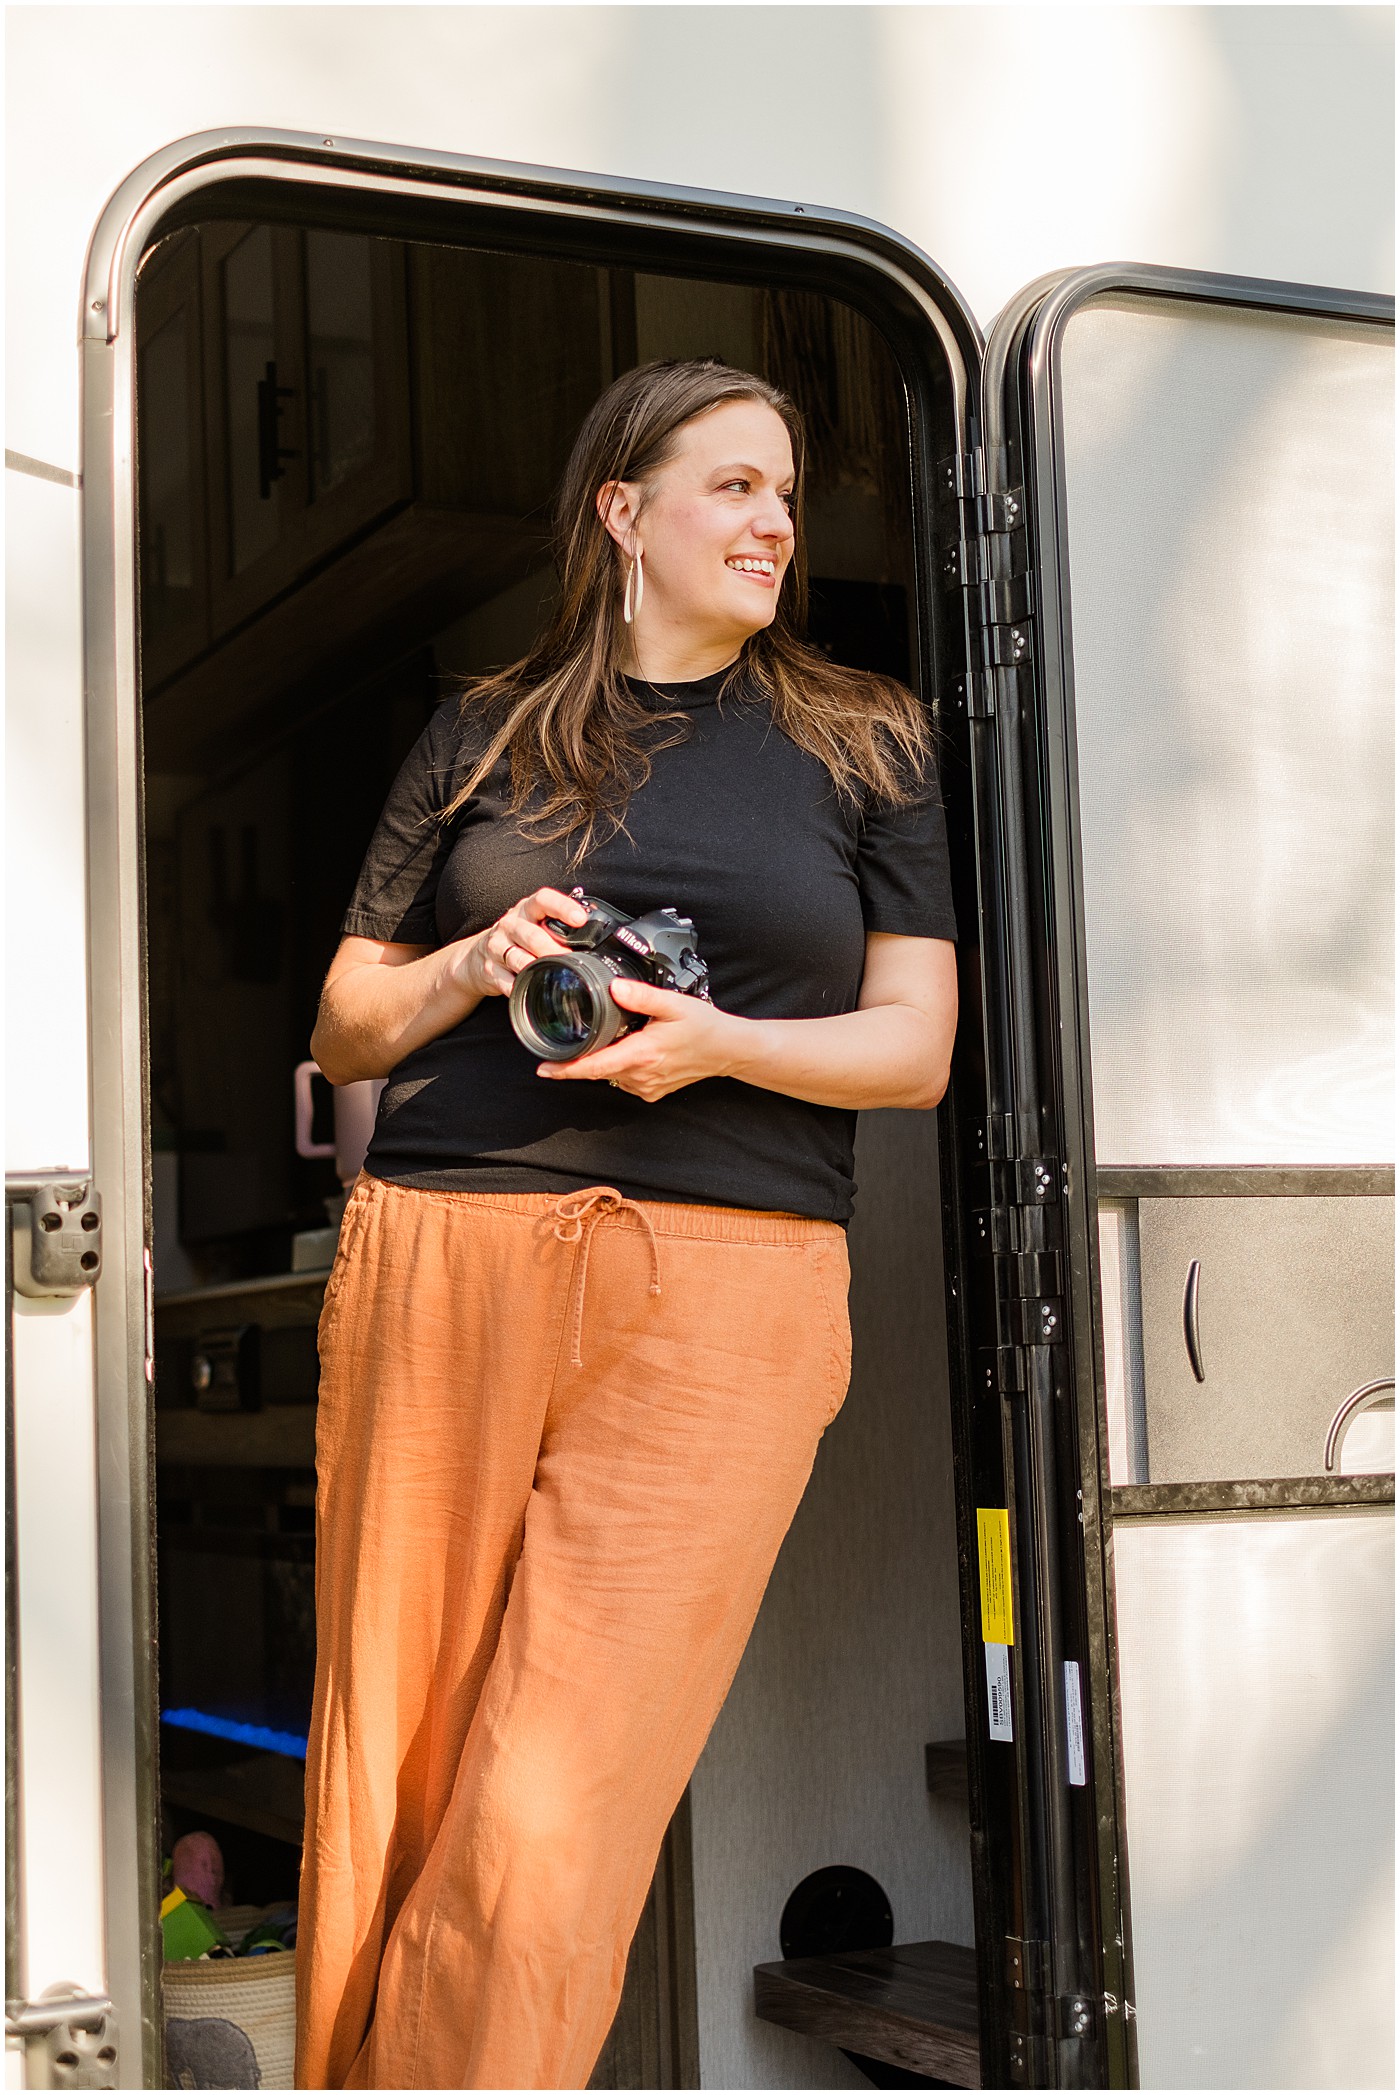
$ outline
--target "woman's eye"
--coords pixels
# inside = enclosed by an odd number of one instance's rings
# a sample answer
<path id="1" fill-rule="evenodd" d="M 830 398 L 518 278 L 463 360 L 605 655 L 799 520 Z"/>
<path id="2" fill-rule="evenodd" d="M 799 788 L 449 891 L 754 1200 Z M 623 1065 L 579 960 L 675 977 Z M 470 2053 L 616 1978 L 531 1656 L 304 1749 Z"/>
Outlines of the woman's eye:
<path id="1" fill-rule="evenodd" d="M 745 477 L 738 477 L 720 485 L 718 492 L 737 491 L 744 494 L 751 494 L 753 484 Z M 795 516 L 797 505 L 797 498 L 795 489 L 778 495 L 790 518 Z"/>

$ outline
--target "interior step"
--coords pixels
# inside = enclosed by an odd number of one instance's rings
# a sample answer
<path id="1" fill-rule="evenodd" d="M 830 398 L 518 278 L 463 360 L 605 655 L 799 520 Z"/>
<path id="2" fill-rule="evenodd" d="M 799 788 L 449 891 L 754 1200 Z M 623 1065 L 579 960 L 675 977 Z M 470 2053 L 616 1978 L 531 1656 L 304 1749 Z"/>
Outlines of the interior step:
<path id="1" fill-rule="evenodd" d="M 755 2008 L 758 2017 L 876 2060 L 906 2068 L 958 2088 L 981 2086 L 976 1961 L 974 1950 L 938 1940 L 761 1964 L 754 1970 Z"/>

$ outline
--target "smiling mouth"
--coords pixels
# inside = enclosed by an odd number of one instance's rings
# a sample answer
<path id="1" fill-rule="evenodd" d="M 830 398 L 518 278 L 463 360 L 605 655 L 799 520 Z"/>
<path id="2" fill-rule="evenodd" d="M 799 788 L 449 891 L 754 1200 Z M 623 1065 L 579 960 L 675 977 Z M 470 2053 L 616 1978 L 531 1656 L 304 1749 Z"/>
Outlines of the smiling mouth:
<path id="1" fill-rule="evenodd" d="M 747 575 L 766 582 L 772 582 L 776 575 L 776 561 L 770 558 L 746 556 L 737 556 L 726 560 L 726 566 L 732 571 Z"/>

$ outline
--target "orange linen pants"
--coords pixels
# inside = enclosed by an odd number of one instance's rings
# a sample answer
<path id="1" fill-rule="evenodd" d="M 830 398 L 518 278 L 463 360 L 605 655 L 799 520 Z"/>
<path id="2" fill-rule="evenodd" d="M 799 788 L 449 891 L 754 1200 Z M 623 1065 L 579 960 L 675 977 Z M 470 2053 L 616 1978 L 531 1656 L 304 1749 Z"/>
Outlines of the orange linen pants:
<path id="1" fill-rule="evenodd" d="M 837 1224 L 732 1208 L 626 1200 L 606 1187 L 568 1196 L 408 1190 L 362 1174 L 351 1193 L 319 1328 L 322 1374 L 317 1434 L 317 1658 L 298 1945 L 298 2088 L 584 2088 L 616 2011 L 629 1949 L 666 1828 L 729 1688 L 823 1432 L 844 1401 L 850 1363 L 845 1234 Z"/>

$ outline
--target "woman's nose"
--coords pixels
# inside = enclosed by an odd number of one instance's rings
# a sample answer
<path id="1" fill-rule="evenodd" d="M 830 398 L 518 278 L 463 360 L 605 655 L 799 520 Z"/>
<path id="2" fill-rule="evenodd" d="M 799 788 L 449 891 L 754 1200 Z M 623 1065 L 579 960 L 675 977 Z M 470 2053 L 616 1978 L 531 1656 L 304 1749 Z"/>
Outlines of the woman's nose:
<path id="1" fill-rule="evenodd" d="M 793 519 L 786 505 L 777 496 L 765 500 L 759 514 L 754 518 L 753 528 L 757 536 L 783 541 L 792 539 L 794 534 Z"/>

